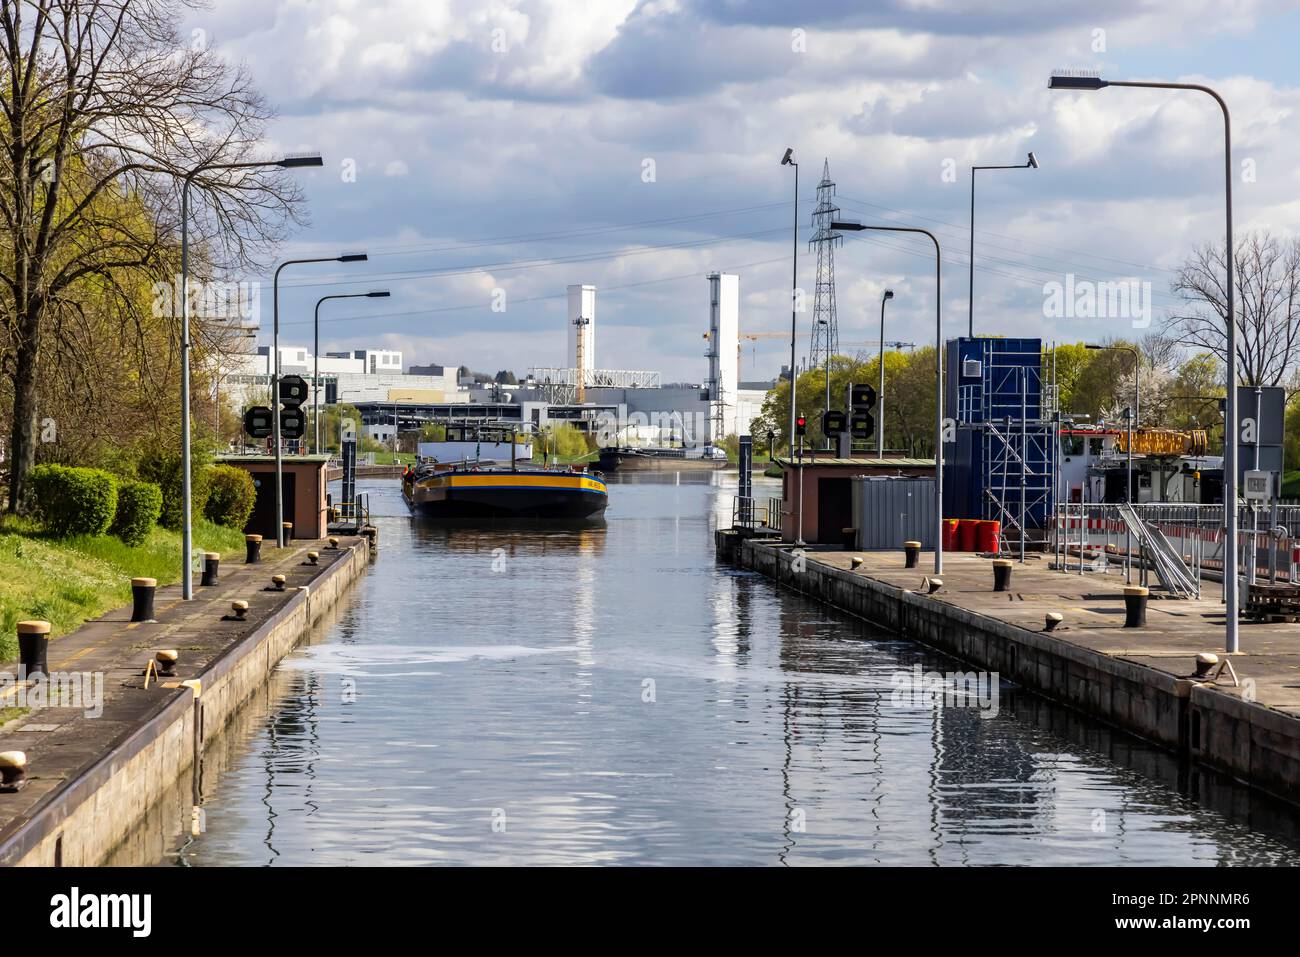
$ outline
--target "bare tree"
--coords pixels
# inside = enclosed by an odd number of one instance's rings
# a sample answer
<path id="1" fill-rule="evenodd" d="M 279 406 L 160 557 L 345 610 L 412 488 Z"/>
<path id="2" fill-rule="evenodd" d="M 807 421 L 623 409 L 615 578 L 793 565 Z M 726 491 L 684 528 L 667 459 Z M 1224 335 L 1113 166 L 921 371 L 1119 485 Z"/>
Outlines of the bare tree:
<path id="1" fill-rule="evenodd" d="M 1280 240 L 1267 232 L 1254 232 L 1240 239 L 1235 255 L 1237 344 L 1238 369 L 1242 384 L 1272 386 L 1284 381 L 1300 356 L 1300 240 Z M 1222 244 L 1199 247 L 1184 265 L 1171 286 L 1183 303 L 1166 321 L 1165 334 L 1181 340 L 1185 345 L 1209 352 L 1226 362 L 1226 310 L 1224 248 Z"/>
<path id="2" fill-rule="evenodd" d="M 52 324 L 78 309 L 79 288 L 87 284 L 116 298 L 123 323 L 142 318 L 141 280 L 175 273 L 179 177 L 201 165 L 252 159 L 270 112 L 242 69 L 232 66 L 202 43 L 186 45 L 176 31 L 182 3 L 166 0 L 5 0 L 0 6 L 0 314 L 4 329 L 3 373 L 12 391 L 9 509 L 18 507 L 26 472 L 34 462 L 39 369 L 42 352 L 63 345 Z M 279 169 L 200 174 L 193 179 L 195 246 L 205 252 L 209 269 L 250 268 L 298 217 L 299 193 Z"/>

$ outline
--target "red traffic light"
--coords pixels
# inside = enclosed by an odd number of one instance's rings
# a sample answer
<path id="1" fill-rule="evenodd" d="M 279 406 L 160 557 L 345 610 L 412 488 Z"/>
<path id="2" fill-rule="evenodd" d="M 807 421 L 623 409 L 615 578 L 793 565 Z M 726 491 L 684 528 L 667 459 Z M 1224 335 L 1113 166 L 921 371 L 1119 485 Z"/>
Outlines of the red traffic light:
<path id="1" fill-rule="evenodd" d="M 807 420 L 805 416 L 801 415 L 796 418 L 796 433 L 798 436 L 802 436 L 806 434 Z"/>

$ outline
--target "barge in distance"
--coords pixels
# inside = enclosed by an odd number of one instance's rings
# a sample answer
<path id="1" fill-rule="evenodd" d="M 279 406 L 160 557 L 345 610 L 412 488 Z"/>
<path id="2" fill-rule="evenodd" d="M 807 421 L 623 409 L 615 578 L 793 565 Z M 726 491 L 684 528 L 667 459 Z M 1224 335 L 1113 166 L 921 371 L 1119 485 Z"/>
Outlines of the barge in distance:
<path id="1" fill-rule="evenodd" d="M 594 521 L 602 518 L 608 503 L 608 490 L 601 474 L 578 467 L 519 466 L 515 430 L 503 429 L 499 435 L 480 426 L 448 426 L 446 442 L 419 443 L 420 462 L 402 476 L 402 493 L 410 511 L 423 517 L 440 520 L 487 519 L 511 520 Z M 489 455 L 499 456 L 508 445 L 509 463 L 481 457 L 486 444 Z M 523 458 L 531 458 L 531 445 L 525 445 Z"/>
<path id="2" fill-rule="evenodd" d="M 625 471 L 677 471 L 718 470 L 727 468 L 729 464 L 725 451 L 713 445 L 707 445 L 699 448 L 635 447 L 607 447 L 600 450 L 597 465 L 602 472 Z"/>

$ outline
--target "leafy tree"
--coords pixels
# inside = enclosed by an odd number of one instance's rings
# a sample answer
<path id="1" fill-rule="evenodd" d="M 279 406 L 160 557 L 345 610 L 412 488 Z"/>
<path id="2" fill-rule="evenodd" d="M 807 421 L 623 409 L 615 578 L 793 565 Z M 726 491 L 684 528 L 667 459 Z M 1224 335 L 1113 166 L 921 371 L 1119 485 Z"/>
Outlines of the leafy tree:
<path id="1" fill-rule="evenodd" d="M 94 3 L 13 0 L 0 5 L 0 132 L 0 309 L 2 365 L 11 420 L 9 451 L 10 510 L 17 508 L 40 441 L 39 386 L 43 356 L 73 342 L 86 297 L 109 304 L 101 314 L 129 341 L 131 324 L 142 320 L 137 283 L 174 276 L 179 183 L 184 175 L 203 166 L 251 159 L 269 112 L 243 72 L 210 47 L 181 40 L 177 5 L 166 0 L 98 0 Z M 193 174 L 192 216 L 199 274 L 220 264 L 245 265 L 282 234 L 282 225 L 294 217 L 299 193 L 282 170 L 207 171 Z"/>

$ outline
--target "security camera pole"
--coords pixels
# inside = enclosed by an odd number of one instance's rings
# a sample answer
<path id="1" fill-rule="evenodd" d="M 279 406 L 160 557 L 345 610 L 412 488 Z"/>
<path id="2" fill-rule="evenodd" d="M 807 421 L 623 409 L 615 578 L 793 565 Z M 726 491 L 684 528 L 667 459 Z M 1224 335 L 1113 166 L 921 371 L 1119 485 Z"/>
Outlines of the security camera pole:
<path id="1" fill-rule="evenodd" d="M 993 170 L 1039 168 L 1035 155 L 1031 150 L 1025 164 L 989 166 L 971 166 L 970 230 L 969 255 L 968 335 L 973 339 L 974 261 L 974 244 L 975 234 L 974 225 L 975 203 L 975 171 L 980 170 Z"/>
<path id="2" fill-rule="evenodd" d="M 879 371 L 879 387 L 877 395 L 877 415 L 879 420 L 877 426 L 877 457 L 883 459 L 884 414 L 885 376 L 884 365 L 885 303 L 894 297 L 894 291 L 887 289 L 882 294 L 880 324 Z"/>
<path id="3" fill-rule="evenodd" d="M 796 361 L 797 322 L 796 311 L 798 230 L 798 166 L 793 157 L 793 148 L 787 148 L 780 165 L 793 167 L 795 176 L 794 183 L 794 215 L 791 302 L 791 351 L 790 374 L 790 408 L 789 454 L 792 459 L 794 454 L 796 406 L 796 384 L 797 380 Z"/>
<path id="4" fill-rule="evenodd" d="M 278 280 L 281 271 L 288 265 L 328 262 L 364 262 L 369 257 L 364 253 L 328 257 L 322 257 L 288 260 L 278 266 L 273 275 L 273 339 L 271 363 L 271 395 L 273 439 L 275 458 L 276 547 L 284 548 L 283 513 L 283 454 L 280 424 L 280 358 L 278 346 L 279 330 L 278 305 Z"/>

